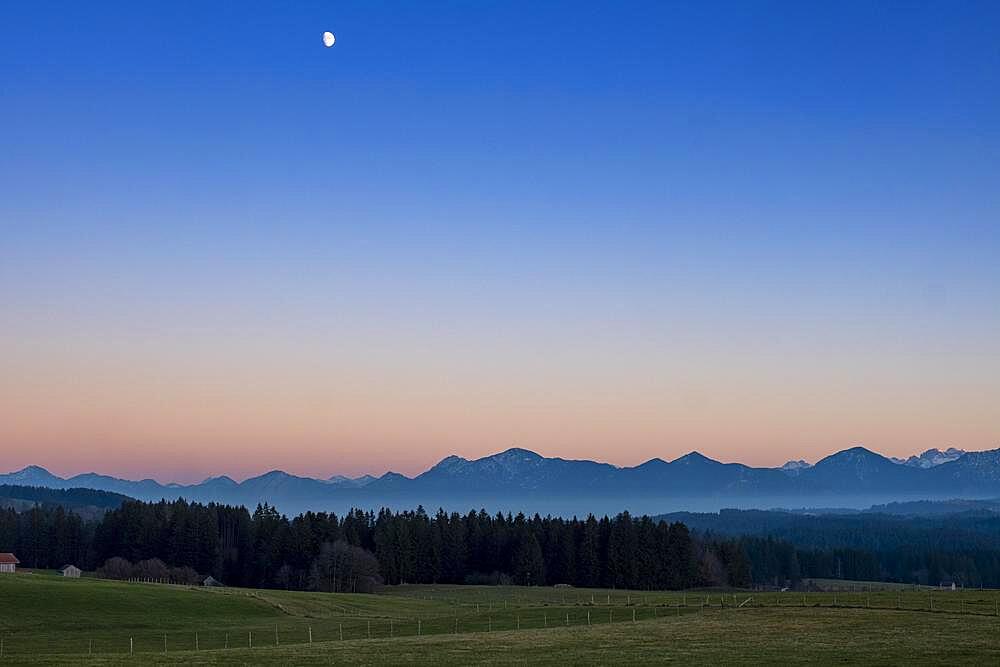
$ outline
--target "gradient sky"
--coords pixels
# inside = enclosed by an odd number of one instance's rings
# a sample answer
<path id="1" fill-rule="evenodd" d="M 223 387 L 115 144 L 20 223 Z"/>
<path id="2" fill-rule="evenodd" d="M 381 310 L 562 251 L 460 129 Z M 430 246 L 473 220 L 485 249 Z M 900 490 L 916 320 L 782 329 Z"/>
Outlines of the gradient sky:
<path id="1" fill-rule="evenodd" d="M 189 482 L 222 472 L 239 478 L 277 468 L 300 474 L 418 472 L 451 452 L 472 458 L 517 445 L 550 455 L 632 464 L 696 449 L 716 458 L 770 466 L 801 457 L 811 460 L 858 443 L 892 456 L 951 445 L 975 450 L 1000 446 L 1000 2 L 446 2 L 54 3 L 38 0 L 0 5 L 0 471 L 37 463 L 63 474 L 88 471 Z M 323 49 L 321 32 L 336 32 L 336 47 Z"/>

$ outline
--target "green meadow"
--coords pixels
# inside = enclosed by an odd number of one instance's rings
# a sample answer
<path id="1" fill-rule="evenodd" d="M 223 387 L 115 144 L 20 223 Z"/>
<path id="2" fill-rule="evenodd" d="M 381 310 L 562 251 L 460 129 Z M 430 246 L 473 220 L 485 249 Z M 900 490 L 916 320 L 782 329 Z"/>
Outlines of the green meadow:
<path id="1" fill-rule="evenodd" d="M 362 595 L 205 588 L 114 582 L 92 579 L 69 580 L 45 574 L 24 573 L 0 577 L 0 636 L 5 664 L 235 664 L 424 663 L 428 664 L 513 663 L 763 663 L 832 662 L 852 664 L 984 664 L 1000 662 L 1000 591 L 951 591 L 849 584 L 836 593 L 759 593 L 744 591 L 642 592 L 529 587 L 429 586 L 386 587 L 376 595 Z"/>

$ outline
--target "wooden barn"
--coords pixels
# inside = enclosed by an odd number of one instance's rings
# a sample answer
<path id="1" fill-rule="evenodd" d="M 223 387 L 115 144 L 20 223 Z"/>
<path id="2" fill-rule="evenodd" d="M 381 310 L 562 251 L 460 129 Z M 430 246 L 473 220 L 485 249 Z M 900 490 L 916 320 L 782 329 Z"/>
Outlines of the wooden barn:
<path id="1" fill-rule="evenodd" d="M 16 570 L 16 566 L 21 562 L 11 553 L 0 553 L 0 573 L 14 573 Z"/>
<path id="2" fill-rule="evenodd" d="M 68 564 L 60 568 L 60 572 L 63 577 L 70 578 L 79 578 L 82 572 L 79 568 L 72 564 Z"/>

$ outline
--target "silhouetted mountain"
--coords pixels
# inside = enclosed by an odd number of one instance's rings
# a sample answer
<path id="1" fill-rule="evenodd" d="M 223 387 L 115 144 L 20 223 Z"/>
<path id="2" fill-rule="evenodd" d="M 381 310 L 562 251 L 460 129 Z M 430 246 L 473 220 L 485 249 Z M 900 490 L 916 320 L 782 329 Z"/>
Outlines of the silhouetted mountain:
<path id="1" fill-rule="evenodd" d="M 737 463 L 722 463 L 709 458 L 698 452 L 691 452 L 668 463 L 660 459 L 653 459 L 634 468 L 622 468 L 619 475 L 624 482 L 623 490 L 670 497 L 707 497 L 734 496 L 738 497 L 761 496 L 791 492 L 798 488 L 797 484 L 789 480 L 779 470 L 770 468 L 755 468 Z"/>
<path id="2" fill-rule="evenodd" d="M 0 475 L 0 482 L 11 485 L 33 486 L 53 488 L 65 488 L 61 485 L 65 480 L 54 475 L 44 468 L 38 466 L 33 465 L 25 467 L 21 470 L 4 475 Z"/>
<path id="3" fill-rule="evenodd" d="M 814 466 L 800 472 L 798 478 L 809 483 L 818 489 L 881 491 L 890 492 L 908 492 L 916 490 L 931 490 L 927 470 L 897 465 L 887 458 L 862 447 L 854 447 L 836 453 L 817 462 Z"/>
<path id="4" fill-rule="evenodd" d="M 78 475 L 62 481 L 61 488 L 90 488 L 103 490 L 139 498 L 149 496 L 155 496 L 164 486 L 152 479 L 145 479 L 138 481 L 125 480 L 92 472 Z"/>
<path id="5" fill-rule="evenodd" d="M 608 479 L 617 469 L 612 465 L 587 461 L 567 460 L 559 458 L 546 458 L 528 450 L 513 448 L 497 454 L 470 461 L 456 456 L 449 456 L 427 471 L 419 475 L 411 481 L 411 489 L 422 492 L 429 490 L 453 491 L 466 491 L 485 494 L 496 493 L 522 492 L 531 495 L 563 495 L 568 492 L 574 494 L 585 492 Z"/>
<path id="6" fill-rule="evenodd" d="M 973 495 L 996 493 L 996 489 L 1000 486 L 1000 449 L 977 452 L 968 452 L 958 459 L 929 468 L 926 472 L 936 485 L 945 488 L 953 489 L 958 493 Z"/>
<path id="7" fill-rule="evenodd" d="M 1000 496 L 1000 450 L 972 452 L 933 466 L 902 465 L 860 446 L 834 453 L 811 466 L 802 460 L 774 469 L 719 462 L 693 451 L 670 462 L 657 458 L 630 468 L 591 461 L 544 457 L 520 447 L 473 460 L 451 455 L 414 478 L 390 472 L 378 477 L 316 479 L 292 475 L 277 470 L 239 482 L 221 475 L 193 485 L 161 484 L 153 480 L 130 481 L 93 473 L 62 479 L 35 465 L 0 477 L 0 483 L 30 484 L 52 488 L 84 487 L 110 491 L 146 500 L 183 498 L 254 506 L 265 501 L 287 512 L 311 510 L 344 510 L 350 507 L 408 507 L 419 503 L 431 509 L 467 510 L 472 507 L 545 512 L 568 515 L 626 510 L 648 512 L 685 508 L 701 510 L 724 507 L 867 507 L 873 504 L 924 499 L 937 500 L 959 497 L 979 498 Z"/>

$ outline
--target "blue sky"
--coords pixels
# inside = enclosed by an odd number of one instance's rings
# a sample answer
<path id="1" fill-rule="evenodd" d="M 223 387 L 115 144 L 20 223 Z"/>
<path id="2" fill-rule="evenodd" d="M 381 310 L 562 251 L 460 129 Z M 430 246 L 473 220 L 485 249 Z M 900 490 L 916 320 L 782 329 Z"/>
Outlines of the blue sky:
<path id="1" fill-rule="evenodd" d="M 723 458 L 773 464 L 861 442 L 895 455 L 944 444 L 980 448 L 1000 445 L 1000 427 L 989 406 L 1000 400 L 1000 11 L 998 3 L 543 3 L 30 3 L 9 3 L 0 10 L 0 297 L 3 306 L 0 440 L 32 450 L 24 459 L 121 461 L 120 454 L 176 446 L 189 463 L 165 471 L 150 453 L 125 471 L 191 476 L 231 470 L 236 450 L 247 473 L 280 464 L 273 442 L 300 472 L 417 469 L 445 454 L 479 455 L 515 443 L 547 453 L 627 463 L 699 449 Z M 337 33 L 337 46 L 324 50 L 319 35 Z"/>

